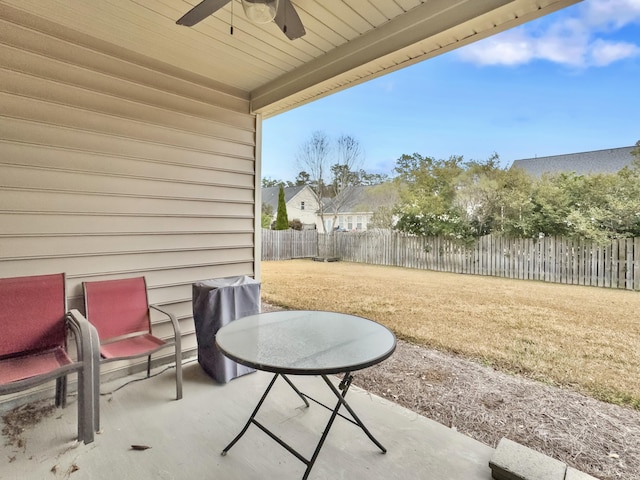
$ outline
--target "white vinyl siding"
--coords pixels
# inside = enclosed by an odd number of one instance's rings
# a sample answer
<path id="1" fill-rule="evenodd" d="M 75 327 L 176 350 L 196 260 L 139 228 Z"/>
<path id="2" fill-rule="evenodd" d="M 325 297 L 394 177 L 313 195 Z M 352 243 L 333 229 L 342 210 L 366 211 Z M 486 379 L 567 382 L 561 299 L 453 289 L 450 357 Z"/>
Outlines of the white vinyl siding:
<path id="1" fill-rule="evenodd" d="M 193 281 L 255 273 L 255 232 L 256 116 L 249 113 L 249 99 L 231 89 L 214 88 L 214 83 L 172 70 L 157 70 L 65 40 L 64 30 L 54 36 L 37 29 L 0 19 L 0 226 L 0 277 L 67 272 L 68 307 L 84 311 L 81 284 L 85 281 L 145 275 L 148 281 L 150 303 L 160 303 L 178 316 L 181 324 L 185 357 L 194 356 L 196 346 L 191 303 Z M 162 322 L 156 331 L 168 337 L 170 325 Z M 162 353 L 170 360 L 170 350 Z"/>
<path id="2" fill-rule="evenodd" d="M 316 198 L 311 188 L 307 186 L 301 190 L 292 198 L 287 203 L 287 215 L 289 220 L 299 219 L 302 224 L 307 226 L 316 224 L 318 207 Z"/>

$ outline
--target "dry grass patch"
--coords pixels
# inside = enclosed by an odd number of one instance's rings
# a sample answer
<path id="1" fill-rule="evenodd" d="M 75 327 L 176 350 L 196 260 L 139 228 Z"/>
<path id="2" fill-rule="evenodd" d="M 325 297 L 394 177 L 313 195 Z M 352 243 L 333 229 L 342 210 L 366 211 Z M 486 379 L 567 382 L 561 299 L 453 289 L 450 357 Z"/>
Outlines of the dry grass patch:
<path id="1" fill-rule="evenodd" d="M 328 263 L 305 260 L 262 262 L 262 291 L 264 301 L 289 308 L 340 311 L 373 319 L 391 328 L 399 338 L 445 351 L 458 353 L 508 371 L 521 373 L 541 381 L 570 387 L 599 399 L 640 409 L 640 294 L 636 292 L 426 271 L 340 262 Z"/>

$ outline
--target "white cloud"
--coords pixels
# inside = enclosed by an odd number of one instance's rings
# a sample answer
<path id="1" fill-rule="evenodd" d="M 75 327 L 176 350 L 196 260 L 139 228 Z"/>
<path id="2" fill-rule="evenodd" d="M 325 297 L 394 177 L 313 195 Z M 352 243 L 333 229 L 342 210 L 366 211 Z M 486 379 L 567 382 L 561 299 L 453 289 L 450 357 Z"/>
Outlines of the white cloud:
<path id="1" fill-rule="evenodd" d="M 626 42 L 609 42 L 599 39 L 592 43 L 590 50 L 591 59 L 590 64 L 597 66 L 605 66 L 622 59 L 634 57 L 640 55 L 640 46 Z"/>
<path id="2" fill-rule="evenodd" d="M 513 30 L 487 39 L 459 50 L 459 56 L 465 60 L 480 65 L 492 65 L 496 64 L 507 65 L 517 65 L 527 63 L 532 60 L 534 56 L 532 39 L 527 38 L 522 30 Z"/>
<path id="3" fill-rule="evenodd" d="M 630 23 L 636 23 L 640 21 L 640 0 L 592 0 L 585 2 L 583 9 L 583 17 L 586 22 L 594 26 L 608 26 L 612 28 L 620 28 Z"/>
<path id="4" fill-rule="evenodd" d="M 574 9 L 570 17 L 560 16 L 550 24 L 536 23 L 537 27 L 525 25 L 473 44 L 459 50 L 458 55 L 462 60 L 482 66 L 489 65 L 517 66 L 536 60 L 543 60 L 575 68 L 600 67 L 628 58 L 632 58 L 640 54 L 640 46 L 629 41 L 609 38 L 623 27 L 632 23 L 640 23 L 640 0 L 588 0 Z"/>

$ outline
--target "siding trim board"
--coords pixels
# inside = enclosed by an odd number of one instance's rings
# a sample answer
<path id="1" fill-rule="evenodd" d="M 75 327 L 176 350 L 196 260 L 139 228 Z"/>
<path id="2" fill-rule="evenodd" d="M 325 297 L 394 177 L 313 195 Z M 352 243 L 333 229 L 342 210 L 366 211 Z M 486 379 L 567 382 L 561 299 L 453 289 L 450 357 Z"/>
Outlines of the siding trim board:
<path id="1" fill-rule="evenodd" d="M 182 155 L 200 153 L 205 157 L 211 155 L 226 157 L 227 159 L 236 158 L 243 160 L 253 160 L 254 148 L 244 145 L 236 151 L 211 151 L 191 146 L 171 144 L 151 141 L 147 139 L 128 136 L 120 136 L 109 133 L 75 128 L 67 126 L 8 117 L 0 115 L 0 131 L 5 135 L 2 139 L 16 143 L 21 143 L 37 145 L 44 145 L 64 148 L 65 144 L 60 142 L 78 143 L 73 150 L 81 150 L 99 153 L 114 148 L 113 141 L 126 147 L 128 143 L 139 147 L 139 150 L 153 149 L 149 154 L 164 150 L 166 154 L 176 151 Z M 26 129 L 37 131 L 38 142 L 34 142 L 32 137 L 27 136 Z M 74 138 L 78 133 L 82 133 L 84 138 Z M 88 145 L 93 145 L 96 150 L 92 150 Z M 126 156 L 137 157 L 137 155 L 124 155 Z M 69 137 L 73 137 L 72 141 Z"/>
<path id="2" fill-rule="evenodd" d="M 221 172 L 253 175 L 252 170 L 256 162 L 251 158 L 244 159 L 236 156 L 223 155 L 215 153 L 209 154 L 186 150 L 189 154 L 191 164 L 185 164 L 174 160 L 143 157 L 139 156 L 119 154 L 107 151 L 99 151 L 76 148 L 69 148 L 62 145 L 49 145 L 38 143 L 0 139 L 0 148 L 10 158 L 22 159 L 22 161 L 2 161 L 1 163 L 20 165 L 25 163 L 27 158 L 31 158 L 35 155 L 39 155 L 39 159 L 47 158 L 47 155 L 53 156 L 57 154 L 63 154 L 67 156 L 90 154 L 95 157 L 102 157 L 110 162 L 114 159 L 125 161 L 135 161 L 160 165 L 178 166 L 187 169 L 208 170 Z M 233 161 L 228 168 L 223 166 L 224 162 L 229 164 L 231 159 Z M 239 168 L 239 164 L 244 164 L 248 168 Z M 204 158 L 208 160 L 208 164 L 203 163 Z M 27 154 L 26 150 L 30 148 L 31 152 Z M 35 153 L 41 150 L 45 153 Z M 178 153 L 185 153 L 177 149 Z M 151 148 L 151 145 L 142 145 Z"/>
<path id="3" fill-rule="evenodd" d="M 71 174 L 88 174 L 94 177 L 106 177 L 120 179 L 149 181 L 156 182 L 164 182 L 174 184 L 182 184 L 224 188 L 229 187 L 248 190 L 253 190 L 252 185 L 243 185 L 239 183 L 225 182 L 205 182 L 201 181 L 202 175 L 195 175 L 195 179 L 186 179 L 172 178 L 167 175 L 165 177 L 146 175 L 136 175 L 129 173 L 115 173 L 85 169 L 56 167 L 46 166 L 33 163 L 29 165 L 23 163 L 13 162 L 0 162 L 0 164 L 10 168 L 23 168 L 31 170 L 47 171 L 52 172 L 61 172 Z M 253 175 L 249 175 L 245 173 L 234 174 L 231 175 L 245 176 L 253 182 Z M 173 197 L 176 198 L 191 198 L 189 197 Z M 215 172 L 228 174 L 228 172 Z M 64 158 L 60 160 L 64 163 Z M 157 197 L 161 199 L 167 197 Z M 153 173 L 157 173 L 156 169 Z"/>
<path id="4" fill-rule="evenodd" d="M 254 206 L 254 201 L 248 200 L 228 199 L 160 196 L 108 193 L 47 189 L 27 187 L 14 187 L 0 184 L 0 190 L 6 196 L 3 203 L 4 209 L 0 209 L 6 213 L 19 212 L 34 212 L 32 204 L 29 204 L 29 208 L 7 207 L 7 205 L 17 205 L 16 197 L 24 198 L 28 195 L 41 195 L 46 194 L 49 198 L 49 202 L 40 206 L 45 207 L 36 213 L 49 213 L 53 212 L 68 213 L 78 213 L 77 204 L 78 199 L 74 202 L 66 201 L 65 207 L 55 206 L 51 197 L 58 196 L 83 196 L 82 202 L 88 203 L 89 199 L 98 201 L 107 197 L 112 201 L 128 202 L 131 197 L 137 198 L 139 204 L 130 208 L 130 203 L 117 206 L 111 203 L 101 210 L 93 210 L 86 206 L 80 213 L 88 214 L 119 215 L 156 215 L 167 216 L 190 215 L 199 217 L 222 218 L 236 218 L 240 217 L 253 218 L 254 212 L 239 213 L 234 215 L 228 213 L 223 214 L 218 211 L 223 208 L 228 212 L 229 204 L 239 207 Z M 179 209 L 174 212 L 164 209 L 162 213 L 147 210 L 146 204 L 155 204 L 161 202 L 167 206 L 185 203 L 189 205 L 188 213 Z M 195 209 L 196 204 L 201 208 L 205 208 L 206 213 Z M 75 210 L 68 208 L 68 204 L 72 204 Z"/>
<path id="5" fill-rule="evenodd" d="M 5 112 L 5 105 L 11 103 L 4 100 L 0 102 L 0 118 L 10 119 L 14 122 L 18 120 L 69 130 L 75 133 L 81 132 L 96 133 L 106 135 L 110 137 L 132 138 L 149 143 L 165 146 L 181 146 L 190 150 L 198 150 L 204 152 L 217 152 L 229 155 L 237 155 L 252 158 L 254 146 L 247 143 L 243 144 L 197 133 L 190 133 L 133 120 L 124 121 L 123 119 L 86 110 L 59 107 L 53 104 L 34 106 L 30 99 L 23 98 L 18 100 L 24 104 L 24 109 L 15 106 L 16 112 Z M 30 111 L 32 116 L 25 116 L 24 111 Z M 39 120 L 34 120 L 33 116 L 39 116 Z M 8 94 L 0 94 L 0 98 Z"/>
<path id="6" fill-rule="evenodd" d="M 239 127 L 229 123 L 227 119 L 221 113 L 215 117 L 194 114 L 190 112 L 178 112 L 170 116 L 166 115 L 166 107 L 150 103 L 139 103 L 133 98 L 122 99 L 110 94 L 106 94 L 69 84 L 50 82 L 43 78 L 11 70 L 3 69 L 0 73 L 1 92 L 7 95 L 19 95 L 37 102 L 48 103 L 65 108 L 74 108 L 91 112 L 98 112 L 122 119 L 146 121 L 145 117 L 154 121 L 148 123 L 193 133 L 197 132 L 207 135 L 207 131 L 217 131 L 216 136 L 241 142 L 253 144 L 253 131 L 245 126 Z M 208 110 L 219 108 L 209 105 Z"/>

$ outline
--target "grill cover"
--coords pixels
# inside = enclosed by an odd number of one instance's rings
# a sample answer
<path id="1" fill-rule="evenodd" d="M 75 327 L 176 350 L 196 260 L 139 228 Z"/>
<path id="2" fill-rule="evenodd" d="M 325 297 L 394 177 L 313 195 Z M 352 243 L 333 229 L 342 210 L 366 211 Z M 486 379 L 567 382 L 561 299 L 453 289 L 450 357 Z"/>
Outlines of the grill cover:
<path id="1" fill-rule="evenodd" d="M 198 282 L 193 284 L 193 312 L 198 348 L 198 362 L 207 373 L 215 380 L 220 383 L 226 383 L 234 378 L 255 371 L 255 369 L 241 365 L 225 357 L 219 350 L 215 344 L 215 335 L 220 328 L 232 321 L 245 316 L 260 313 L 260 282 L 247 276 L 236 276 Z"/>

